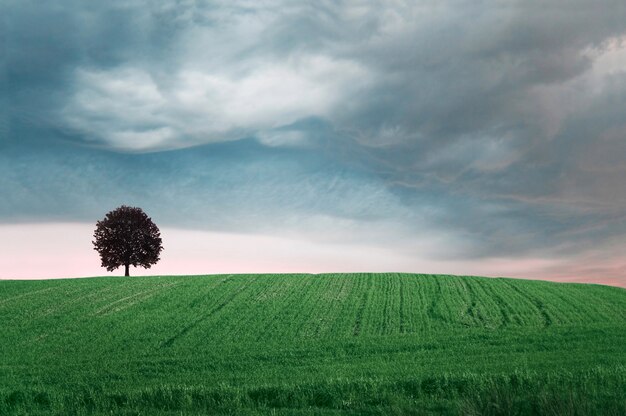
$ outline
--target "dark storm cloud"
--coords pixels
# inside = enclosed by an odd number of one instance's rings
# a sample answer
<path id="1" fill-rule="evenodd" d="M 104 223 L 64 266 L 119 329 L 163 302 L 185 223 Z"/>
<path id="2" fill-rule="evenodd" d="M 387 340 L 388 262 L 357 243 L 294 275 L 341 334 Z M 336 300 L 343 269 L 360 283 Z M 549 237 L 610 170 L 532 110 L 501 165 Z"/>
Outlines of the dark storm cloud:
<path id="1" fill-rule="evenodd" d="M 540 2 L 284 2 L 280 1 L 234 2 L 115 2 L 96 5 L 68 1 L 42 5 L 31 2 L 10 2 L 5 20 L 5 74 L 2 89 L 6 109 L 2 117 L 3 167 L 3 200 L 0 213 L 6 222 L 17 217 L 90 218 L 101 206 L 129 199 L 157 206 L 174 223 L 189 221 L 210 228 L 243 229 L 254 223 L 280 227 L 280 219 L 320 215 L 362 222 L 388 220 L 401 225 L 398 236 L 425 233 L 452 235 L 453 245 L 437 251 L 442 256 L 572 255 L 591 247 L 626 240 L 626 147 L 626 6 L 623 1 Z M 213 194 L 219 201 L 205 216 Z M 241 208 L 253 204 L 255 213 Z"/>

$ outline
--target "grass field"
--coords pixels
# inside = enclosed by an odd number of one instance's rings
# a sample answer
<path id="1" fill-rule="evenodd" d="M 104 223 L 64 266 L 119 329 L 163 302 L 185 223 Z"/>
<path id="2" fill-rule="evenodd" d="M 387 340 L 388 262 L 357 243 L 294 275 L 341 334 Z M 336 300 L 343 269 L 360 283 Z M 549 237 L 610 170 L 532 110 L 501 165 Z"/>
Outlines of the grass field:
<path id="1" fill-rule="evenodd" d="M 626 414 L 626 290 L 613 287 L 488 278 L 398 274 L 340 274 L 332 275 L 238 275 L 101 278 L 36 281 L 0 281 L 0 414 L 322 414 Z"/>

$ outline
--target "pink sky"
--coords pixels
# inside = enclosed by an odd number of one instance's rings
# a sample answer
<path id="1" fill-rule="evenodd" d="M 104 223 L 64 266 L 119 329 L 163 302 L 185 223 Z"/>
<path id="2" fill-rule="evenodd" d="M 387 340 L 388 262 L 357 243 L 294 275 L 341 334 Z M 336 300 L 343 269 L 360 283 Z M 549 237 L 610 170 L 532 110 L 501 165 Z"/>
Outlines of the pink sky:
<path id="1" fill-rule="evenodd" d="M 150 269 L 131 269 L 131 275 L 166 275 L 244 273 L 313 273 L 336 272 L 400 272 L 515 277 L 570 282 L 595 283 L 626 287 L 626 263 L 617 261 L 603 261 L 603 267 L 592 267 L 600 260 L 587 257 L 577 259 L 505 258 L 453 261 L 435 260 L 409 254 L 393 249 L 351 244 L 333 244 L 259 235 L 236 234 L 161 228 L 165 248 L 161 261 Z M 111 273 L 100 267 L 99 255 L 92 248 L 93 225 L 76 223 L 48 223 L 38 224 L 0 225 L 0 279 L 33 279 L 114 275 L 124 274 L 121 268 Z"/>

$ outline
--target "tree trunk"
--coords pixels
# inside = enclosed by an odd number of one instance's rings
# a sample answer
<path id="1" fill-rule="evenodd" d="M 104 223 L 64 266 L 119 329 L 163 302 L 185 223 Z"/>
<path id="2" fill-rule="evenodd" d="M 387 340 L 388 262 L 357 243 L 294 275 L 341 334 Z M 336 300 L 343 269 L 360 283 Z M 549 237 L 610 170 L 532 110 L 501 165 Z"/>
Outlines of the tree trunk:
<path id="1" fill-rule="evenodd" d="M 127 264 L 129 263 L 125 264 L 125 276 L 129 276 L 129 264 Z"/>

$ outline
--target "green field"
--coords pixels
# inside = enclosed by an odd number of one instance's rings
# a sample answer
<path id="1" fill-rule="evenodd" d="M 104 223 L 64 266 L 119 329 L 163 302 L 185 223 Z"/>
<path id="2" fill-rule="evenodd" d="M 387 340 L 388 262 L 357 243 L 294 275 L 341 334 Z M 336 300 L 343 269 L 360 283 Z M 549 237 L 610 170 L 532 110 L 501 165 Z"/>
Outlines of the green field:
<path id="1" fill-rule="evenodd" d="M 614 287 L 490 278 L 399 274 L 338 274 L 330 275 L 232 275 L 70 279 L 39 281 L 0 281 L 0 414 L 295 414 L 299 415 L 320 414 L 626 414 L 626 290 Z"/>

